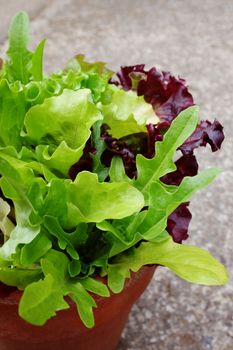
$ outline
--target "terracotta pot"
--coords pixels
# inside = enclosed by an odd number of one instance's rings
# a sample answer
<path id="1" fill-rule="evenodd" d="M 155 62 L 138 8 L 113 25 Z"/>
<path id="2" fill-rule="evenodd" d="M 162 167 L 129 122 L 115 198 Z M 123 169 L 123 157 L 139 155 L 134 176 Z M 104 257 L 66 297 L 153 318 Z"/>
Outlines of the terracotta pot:
<path id="1" fill-rule="evenodd" d="M 32 326 L 23 321 L 18 315 L 18 304 L 21 294 L 17 289 L 13 291 L 4 297 L 0 297 L 0 350 L 84 350 L 112 350 L 116 349 L 120 336 L 128 318 L 129 312 L 132 306 L 143 292 L 149 283 L 153 275 L 155 268 L 154 266 L 146 266 L 136 273 L 132 274 L 131 279 L 127 280 L 124 290 L 119 294 L 113 294 L 108 298 L 95 297 L 98 307 L 94 310 L 96 326 L 92 329 L 87 329 L 82 323 L 78 316 L 74 302 L 70 302 L 70 309 L 58 312 L 56 316 L 48 321 L 43 327 Z"/>

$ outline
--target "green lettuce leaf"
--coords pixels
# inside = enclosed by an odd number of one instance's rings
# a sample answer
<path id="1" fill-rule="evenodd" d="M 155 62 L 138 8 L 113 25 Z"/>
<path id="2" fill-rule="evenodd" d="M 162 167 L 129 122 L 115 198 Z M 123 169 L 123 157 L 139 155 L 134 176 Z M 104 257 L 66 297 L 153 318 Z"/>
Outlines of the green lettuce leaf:
<path id="1" fill-rule="evenodd" d="M 11 232 L 10 237 L 0 249 L 0 257 L 3 259 L 10 259 L 12 255 L 15 251 L 18 244 L 23 244 L 30 243 L 37 235 L 40 231 L 40 224 L 37 222 L 33 224 L 30 220 L 31 215 L 35 214 L 35 210 L 26 193 L 28 188 L 35 178 L 33 171 L 28 167 L 26 163 L 0 151 L 0 174 L 4 176 L 0 180 L 1 189 L 6 197 L 12 199 L 14 202 L 15 216 L 17 224 Z"/>
<path id="2" fill-rule="evenodd" d="M 6 79 L 2 79 L 0 82 L 0 123 L 1 127 L 0 142 L 0 146 L 7 146 L 12 145 L 18 150 L 20 150 L 22 143 L 20 133 L 23 126 L 24 118 L 26 111 L 28 107 L 25 101 L 25 97 L 23 89 L 20 83 L 17 82 L 10 85 Z"/>
<path id="3" fill-rule="evenodd" d="M 42 276 L 42 272 L 40 268 L 39 267 L 35 268 L 27 269 L 29 268 L 22 269 L 24 268 L 15 268 L 9 265 L 10 266 L 1 266 L 1 260 L 0 263 L 0 281 L 5 284 L 9 286 L 15 286 L 19 288 L 19 289 L 23 289 L 27 286 L 34 282 L 39 280 Z"/>
<path id="4" fill-rule="evenodd" d="M 197 175 L 193 177 L 185 177 L 181 183 L 175 191 L 173 186 L 172 191 L 168 191 L 169 186 L 163 186 L 163 184 L 158 182 L 153 182 L 150 187 L 149 191 L 149 208 L 146 215 L 142 221 L 137 225 L 138 218 L 131 222 L 128 230 L 132 232 L 139 231 L 146 240 L 152 240 L 163 231 L 165 230 L 167 223 L 168 216 L 182 203 L 186 202 L 190 200 L 191 196 L 201 189 L 207 186 L 218 176 L 221 170 L 213 168 L 211 169 L 207 169 L 201 172 Z"/>
<path id="5" fill-rule="evenodd" d="M 48 183 L 47 187 L 47 191 L 48 191 L 45 197 L 40 210 L 40 216 L 43 217 L 46 215 L 49 216 L 53 216 L 57 218 L 58 222 L 60 222 L 63 227 L 66 227 L 67 223 L 67 210 L 68 212 L 67 205 L 67 192 L 65 184 L 63 180 L 54 178 Z M 56 203 L 56 205 L 53 204 Z"/>
<path id="6" fill-rule="evenodd" d="M 40 230 L 40 224 L 32 224 L 30 221 L 30 216 L 32 213 L 32 208 L 25 200 L 15 202 L 15 215 L 17 223 L 16 227 L 12 231 L 10 237 L 4 244 L 0 249 L 0 258 L 7 260 L 11 259 L 13 254 L 15 253 L 16 249 L 19 244 L 28 244 L 39 234 Z"/>
<path id="7" fill-rule="evenodd" d="M 47 320 L 52 317 L 56 315 L 56 311 L 67 309 L 70 307 L 64 299 L 62 291 L 58 286 L 56 280 L 52 274 L 48 274 L 44 279 L 36 282 L 32 283 L 26 287 L 23 295 L 20 301 L 19 308 L 19 315 L 25 320 L 34 325 L 44 325 Z"/>
<path id="8" fill-rule="evenodd" d="M 50 234 L 56 237 L 57 237 L 58 241 L 59 248 L 63 250 L 66 250 L 72 259 L 79 260 L 79 256 L 75 248 L 81 243 L 86 240 L 86 231 L 80 233 L 82 234 L 79 234 L 80 229 L 78 226 L 76 229 L 73 233 L 68 233 L 63 230 L 58 221 L 57 218 L 46 215 L 44 218 L 44 223 L 46 228 Z"/>
<path id="9" fill-rule="evenodd" d="M 100 282 L 95 282 L 91 279 L 76 281 L 68 278 L 68 269 L 69 259 L 64 254 L 57 251 L 50 250 L 41 261 L 41 265 L 45 278 L 26 287 L 19 306 L 19 313 L 22 318 L 34 325 L 43 325 L 50 318 L 56 315 L 57 311 L 69 308 L 68 303 L 64 300 L 64 296 L 69 295 L 71 299 L 73 299 L 77 306 L 80 317 L 86 326 L 90 328 L 94 326 L 94 318 L 92 308 L 97 306 L 94 300 L 86 290 L 94 290 L 96 294 L 108 296 L 109 294 L 106 286 L 100 285 Z"/>
<path id="10" fill-rule="evenodd" d="M 25 198 L 25 193 L 35 178 L 34 172 L 31 168 L 28 163 L 20 160 L 11 155 L 7 154 L 6 150 L 0 150 L 0 174 L 2 175 L 1 182 L 2 189 L 6 197 L 12 199 L 20 199 Z"/>
<path id="11" fill-rule="evenodd" d="M 120 138 L 132 134 L 142 132 L 146 132 L 146 126 L 144 125 L 151 123 L 156 124 L 159 120 L 154 111 L 151 104 L 146 103 L 143 96 L 137 96 L 136 92 L 130 91 L 125 91 L 116 87 L 117 86 L 112 86 L 112 98 L 110 103 L 101 106 L 101 110 L 103 114 L 104 118 L 104 122 L 110 127 L 110 133 L 113 137 Z"/>
<path id="12" fill-rule="evenodd" d="M 68 197 L 68 222 L 74 226 L 81 222 L 100 222 L 106 219 L 121 219 L 141 210 L 144 205 L 144 199 L 141 193 L 131 185 L 125 182 L 111 183 L 100 183 L 96 174 L 84 171 L 79 173 L 74 182 L 67 183 Z"/>
<path id="13" fill-rule="evenodd" d="M 83 279 L 82 284 L 84 288 L 88 291 L 96 294 L 103 297 L 109 297 L 110 295 L 110 293 L 106 285 L 96 279 L 88 277 L 89 278 Z"/>
<path id="14" fill-rule="evenodd" d="M 31 52 L 27 49 L 29 38 L 28 31 L 29 23 L 29 19 L 27 13 L 23 11 L 21 11 L 14 16 L 11 22 L 9 33 L 9 48 L 7 52 L 8 56 L 10 60 L 7 65 L 7 69 L 8 73 L 14 81 L 18 80 L 26 84 L 29 80 L 30 75 L 29 72 L 29 64 L 31 60 Z"/>
<path id="15" fill-rule="evenodd" d="M 21 263 L 28 265 L 45 254 L 49 246 L 51 249 L 51 244 L 44 236 L 41 242 L 37 236 L 41 230 L 41 224 L 45 215 L 51 215 L 56 217 L 62 225 L 67 226 L 67 191 L 64 180 L 54 178 L 46 185 L 45 181 L 40 177 L 37 178 L 30 166 L 32 163 L 25 162 L 13 157 L 16 153 L 10 149 L 0 151 L 0 172 L 3 176 L 0 181 L 2 190 L 5 196 L 13 200 L 15 209 L 15 215 L 17 223 L 16 227 L 13 226 L 10 239 L 0 248 L 0 256 L 10 259 L 19 244 L 26 244 L 22 249 Z M 30 249 L 33 251 L 30 258 Z M 56 201 L 56 205 L 52 204 Z M 36 248 L 39 251 L 35 252 Z M 42 233 L 39 234 L 41 238 Z"/>
<path id="16" fill-rule="evenodd" d="M 87 89 L 82 89 L 78 91 L 74 91 L 65 89 L 61 95 L 45 99 L 44 103 L 39 105 L 33 106 L 27 113 L 25 117 L 25 125 L 27 132 L 27 136 L 33 144 L 40 146 L 36 152 L 39 161 L 45 164 L 50 168 L 55 169 L 66 176 L 70 167 L 79 160 L 86 142 L 90 136 L 90 128 L 96 121 L 103 119 L 101 114 L 91 100 L 91 91 Z"/>
<path id="17" fill-rule="evenodd" d="M 0 234 L 1 232 L 4 236 L 4 238 L 5 240 L 10 237 L 10 235 L 15 226 L 8 216 L 10 212 L 10 208 L 11 209 L 9 204 L 1 198 L 0 199 Z"/>
<path id="18" fill-rule="evenodd" d="M 46 40 L 45 39 L 40 42 L 32 56 L 32 63 L 31 72 L 35 81 L 39 81 L 43 80 L 43 56 L 44 48 Z"/>
<path id="19" fill-rule="evenodd" d="M 112 158 L 111 165 L 109 171 L 109 175 L 111 183 L 112 182 L 122 182 L 122 181 L 131 183 L 132 185 L 133 181 L 126 175 L 124 165 L 122 158 L 116 156 Z"/>
<path id="20" fill-rule="evenodd" d="M 147 197 L 148 190 L 152 182 L 160 179 L 164 175 L 171 172 L 177 170 L 173 160 L 174 155 L 176 151 L 192 133 L 195 129 L 197 125 L 198 119 L 198 107 L 194 106 L 195 107 L 190 107 L 183 111 L 175 118 L 167 132 L 165 133 L 163 141 L 159 142 L 156 142 L 156 153 L 153 159 L 148 159 L 143 156 L 139 154 L 136 159 L 137 165 L 138 176 L 135 182 L 135 186 L 142 191 L 145 196 Z"/>
<path id="21" fill-rule="evenodd" d="M 46 142 L 58 145 L 63 141 L 66 141 L 67 145 L 73 149 L 75 149 L 81 146 L 86 142 L 90 135 L 90 128 L 97 120 L 101 120 L 102 116 L 91 100 L 91 92 L 87 89 L 82 89 L 78 91 L 74 91 L 65 89 L 61 95 L 46 99 L 43 104 L 34 106 L 28 111 L 25 117 L 25 124 L 27 132 L 27 136 L 36 144 Z"/>
<path id="22" fill-rule="evenodd" d="M 70 68 L 74 71 L 76 72 L 81 71 L 85 73 L 97 73 L 101 76 L 106 75 L 106 79 L 108 82 L 111 76 L 112 76 L 114 72 L 108 69 L 105 62 L 98 61 L 92 63 L 85 61 L 85 56 L 82 54 L 78 54 L 71 60 L 70 60 L 68 64 L 68 68 Z"/>
<path id="23" fill-rule="evenodd" d="M 102 62 L 96 62 L 90 63 L 85 60 L 84 55 L 79 54 L 68 63 L 66 79 L 66 83 L 70 86 L 70 84 L 75 91 L 78 87 L 81 88 L 87 88 L 91 90 L 94 103 L 99 101 L 103 102 L 108 100 L 109 90 L 109 85 L 108 83 L 113 74 L 113 72 L 106 67 L 106 63 Z M 66 69 L 65 72 L 66 75 Z"/>
<path id="24" fill-rule="evenodd" d="M 43 230 L 41 230 L 41 232 L 29 243 L 24 245 L 21 250 L 20 253 L 20 263 L 24 266 L 29 266 L 36 262 L 48 252 L 52 247 L 52 243 L 50 239 L 48 238 Z"/>
<path id="25" fill-rule="evenodd" d="M 151 242 L 144 242 L 137 248 L 132 248 L 126 255 L 122 255 L 115 258 L 108 268 L 108 284 L 113 292 L 118 293 L 123 290 L 125 278 L 130 278 L 130 271 L 137 272 L 142 266 L 150 264 L 159 264 L 167 267 L 182 278 L 190 282 L 206 285 L 222 285 L 227 283 L 228 279 L 227 273 L 225 267 L 211 256 L 208 252 L 200 248 L 178 244 L 174 242 L 170 236 L 165 241 L 153 243 Z"/>

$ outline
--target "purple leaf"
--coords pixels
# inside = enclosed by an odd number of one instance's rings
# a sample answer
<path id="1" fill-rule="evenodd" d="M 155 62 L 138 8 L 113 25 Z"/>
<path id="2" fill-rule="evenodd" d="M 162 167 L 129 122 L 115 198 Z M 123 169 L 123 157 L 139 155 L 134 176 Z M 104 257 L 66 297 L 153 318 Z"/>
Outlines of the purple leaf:
<path id="1" fill-rule="evenodd" d="M 163 140 L 163 136 L 161 133 L 160 129 L 156 126 L 152 124 L 149 124 L 145 127 L 147 127 L 148 137 L 148 149 L 146 154 L 142 154 L 144 155 L 148 157 L 148 158 L 152 158 L 154 156 L 155 152 L 155 142 L 157 141 L 161 141 Z"/>
<path id="2" fill-rule="evenodd" d="M 193 152 L 194 149 L 199 147 L 200 146 L 206 146 L 207 143 L 209 143 L 213 152 L 218 151 L 216 150 L 220 149 L 222 143 L 224 139 L 223 127 L 216 119 L 212 124 L 211 122 L 206 120 L 207 121 L 201 121 L 201 122 L 193 133 L 185 142 L 180 148 L 183 154 Z"/>
<path id="3" fill-rule="evenodd" d="M 188 232 L 189 223 L 190 223 L 192 216 L 188 208 L 189 203 L 184 203 L 174 210 L 174 212 L 168 217 L 167 226 L 167 230 L 172 237 L 175 242 L 180 243 L 184 240 L 185 240 L 189 237 Z"/>
<path id="4" fill-rule="evenodd" d="M 148 103 L 151 103 L 156 113 L 160 118 L 162 123 L 169 126 L 172 121 L 181 111 L 194 104 L 192 96 L 189 92 L 186 85 L 185 80 L 180 78 L 176 78 L 168 72 L 160 71 L 154 67 L 147 72 L 147 80 L 141 80 L 138 85 L 138 95 L 143 95 L 145 99 Z"/>
<path id="5" fill-rule="evenodd" d="M 167 174 L 161 178 L 161 181 L 166 184 L 171 185 L 179 185 L 185 176 L 195 176 L 198 172 L 198 164 L 196 158 L 193 154 L 186 154 L 182 156 L 175 162 L 177 168 L 176 171 Z"/>
<path id="6" fill-rule="evenodd" d="M 91 140 L 89 139 L 87 142 L 83 151 L 83 154 L 79 161 L 73 165 L 71 167 L 69 170 L 69 177 L 73 180 L 74 180 L 79 172 L 84 171 L 92 171 L 92 159 L 90 155 L 91 153 L 93 154 L 95 153 L 95 149 L 93 148 L 91 144 Z"/>
<path id="7" fill-rule="evenodd" d="M 106 149 L 103 153 L 101 159 L 102 163 L 106 166 L 109 167 L 111 163 L 111 161 L 114 156 L 118 156 L 122 158 L 124 165 L 126 173 L 130 178 L 134 177 L 136 170 L 136 166 L 135 157 L 136 155 L 128 144 L 123 140 L 119 140 L 115 138 L 112 138 L 106 131 L 102 136 L 107 148 Z"/>
<path id="8" fill-rule="evenodd" d="M 142 80 L 146 73 L 144 70 L 145 65 L 143 64 L 138 64 L 140 65 L 130 66 L 122 66 L 119 72 L 116 73 L 117 76 L 119 80 L 119 82 L 113 79 L 112 78 L 111 83 L 120 84 L 125 91 L 132 89 L 133 85 L 133 81 L 135 77 L 137 81 L 138 80 Z"/>

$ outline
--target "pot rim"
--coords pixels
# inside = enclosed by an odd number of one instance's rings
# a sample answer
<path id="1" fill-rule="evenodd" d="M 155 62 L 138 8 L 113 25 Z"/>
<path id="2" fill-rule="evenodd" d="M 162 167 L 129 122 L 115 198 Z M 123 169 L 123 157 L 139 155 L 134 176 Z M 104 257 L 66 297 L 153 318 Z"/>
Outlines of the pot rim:
<path id="1" fill-rule="evenodd" d="M 154 270 L 157 268 L 157 265 L 145 265 L 140 268 L 137 272 L 131 272 L 130 278 L 126 278 L 123 290 L 119 293 L 113 293 L 110 289 L 110 296 L 108 297 L 102 297 L 92 293 L 90 293 L 94 298 L 97 303 L 100 304 L 107 300 L 110 297 L 121 293 L 132 286 L 149 270 L 147 269 Z M 18 305 L 23 293 L 23 290 L 20 290 L 16 288 L 16 289 L 11 292 L 7 295 L 3 297 L 0 296 L 0 305 L 8 304 L 14 305 Z M 108 278 L 104 277 L 96 276 L 100 279 L 106 284 L 107 283 L 107 279 Z M 67 300 L 70 306 L 75 305 L 75 304 L 70 298 L 64 297 L 68 299 Z M 15 287 L 8 286 L 3 283 L 2 282 L 3 286 L 9 287 L 9 289 Z"/>

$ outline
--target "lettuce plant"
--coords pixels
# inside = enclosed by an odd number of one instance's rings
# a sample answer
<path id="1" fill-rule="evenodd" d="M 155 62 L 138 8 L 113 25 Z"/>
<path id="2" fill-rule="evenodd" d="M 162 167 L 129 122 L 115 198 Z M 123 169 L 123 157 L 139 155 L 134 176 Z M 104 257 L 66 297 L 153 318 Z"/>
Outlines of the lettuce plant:
<path id="1" fill-rule="evenodd" d="M 191 217 L 188 207 L 191 196 L 212 182 L 221 171 L 215 168 L 198 172 L 198 164 L 194 152 L 197 147 L 209 144 L 213 152 L 219 149 L 224 138 L 221 124 L 217 121 L 199 121 L 199 111 L 183 79 L 173 77 L 170 73 L 153 68 L 147 71 L 143 65 L 123 67 L 115 74 L 101 62 L 87 63 L 81 54 L 71 60 L 65 69 L 47 76 L 43 71 L 43 61 L 44 39 L 33 52 L 28 50 L 28 16 L 22 11 L 13 18 L 9 32 L 9 47 L 6 60 L 0 68 L 0 190 L 0 229 L 1 233 L 0 262 L 0 280 L 2 284 L 18 288 L 23 291 L 19 306 L 19 315 L 32 325 L 42 325 L 58 311 L 69 307 L 69 297 L 76 303 L 79 316 L 87 327 L 94 327 L 93 309 L 96 305 L 92 293 L 105 297 L 123 291 L 125 279 L 145 265 L 152 264 L 165 266 L 187 281 L 207 285 L 221 285 L 227 282 L 226 269 L 206 251 L 196 247 L 181 244 L 188 236 L 188 227 Z M 106 283 L 101 282 L 96 276 L 106 276 Z"/>

